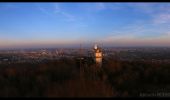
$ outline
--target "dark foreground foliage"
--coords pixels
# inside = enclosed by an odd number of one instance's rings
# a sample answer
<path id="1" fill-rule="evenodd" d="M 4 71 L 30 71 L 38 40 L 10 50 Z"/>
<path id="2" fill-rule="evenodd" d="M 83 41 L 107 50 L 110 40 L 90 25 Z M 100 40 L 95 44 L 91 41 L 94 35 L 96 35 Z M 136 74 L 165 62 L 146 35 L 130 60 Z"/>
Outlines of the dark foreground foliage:
<path id="1" fill-rule="evenodd" d="M 0 96 L 3 97 L 116 97 L 120 97 L 143 96 L 147 94 L 160 93 L 170 93 L 170 64 L 153 62 L 149 61 L 145 62 L 137 61 L 119 61 L 109 58 L 111 59 L 104 59 L 102 68 L 96 74 L 96 70 L 98 70 L 94 64 L 83 64 L 83 70 L 79 68 L 75 59 L 65 59 L 54 61 L 50 61 L 42 63 L 36 64 L 32 64 L 28 63 L 18 64 L 0 65 Z M 158 96 L 156 95 L 149 95 L 152 96 Z"/>

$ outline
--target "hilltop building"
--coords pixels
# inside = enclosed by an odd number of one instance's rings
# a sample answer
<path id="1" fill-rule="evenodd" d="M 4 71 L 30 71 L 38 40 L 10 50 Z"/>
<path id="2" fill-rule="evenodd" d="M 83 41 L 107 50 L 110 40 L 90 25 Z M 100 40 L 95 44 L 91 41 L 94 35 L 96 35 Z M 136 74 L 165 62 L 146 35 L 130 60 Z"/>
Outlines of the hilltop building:
<path id="1" fill-rule="evenodd" d="M 101 68 L 102 64 L 102 60 L 103 56 L 102 49 L 97 46 L 97 44 L 95 44 L 94 47 L 94 59 L 96 63 L 96 65 L 100 66 Z"/>

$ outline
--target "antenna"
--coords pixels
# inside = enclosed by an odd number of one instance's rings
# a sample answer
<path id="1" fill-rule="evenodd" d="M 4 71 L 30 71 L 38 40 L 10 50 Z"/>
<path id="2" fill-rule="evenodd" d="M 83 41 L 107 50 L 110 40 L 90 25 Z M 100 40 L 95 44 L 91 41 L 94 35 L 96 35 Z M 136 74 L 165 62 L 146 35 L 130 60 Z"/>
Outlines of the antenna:
<path id="1" fill-rule="evenodd" d="M 80 44 L 80 57 L 82 57 L 82 44 Z"/>
<path id="2" fill-rule="evenodd" d="M 101 43 L 101 47 L 103 54 L 105 51 L 104 50 L 103 43 Z"/>
<path id="3" fill-rule="evenodd" d="M 80 69 L 80 79 L 82 74 L 82 72 L 81 74 L 82 70 L 82 60 L 81 62 L 82 58 L 82 45 L 80 43 L 79 53 L 79 57 L 80 63 L 79 61 Z"/>

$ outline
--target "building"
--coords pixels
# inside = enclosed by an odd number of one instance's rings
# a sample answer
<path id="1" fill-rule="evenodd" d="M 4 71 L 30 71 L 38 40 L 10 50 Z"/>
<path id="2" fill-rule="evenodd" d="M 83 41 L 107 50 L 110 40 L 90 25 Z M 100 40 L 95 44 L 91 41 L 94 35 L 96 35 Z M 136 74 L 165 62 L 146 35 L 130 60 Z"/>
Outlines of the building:
<path id="1" fill-rule="evenodd" d="M 94 47 L 94 59 L 96 63 L 96 65 L 100 66 L 101 68 L 102 64 L 102 60 L 103 56 L 102 49 L 97 46 L 97 44 L 95 44 Z"/>

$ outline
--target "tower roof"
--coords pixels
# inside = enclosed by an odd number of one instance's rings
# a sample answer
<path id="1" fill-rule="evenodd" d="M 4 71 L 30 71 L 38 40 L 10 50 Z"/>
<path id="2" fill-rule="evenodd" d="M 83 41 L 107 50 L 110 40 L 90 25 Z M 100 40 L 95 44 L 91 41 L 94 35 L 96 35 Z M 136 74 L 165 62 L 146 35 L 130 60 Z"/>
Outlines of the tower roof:
<path id="1" fill-rule="evenodd" d="M 97 44 L 95 44 L 94 47 L 94 49 L 98 49 Z"/>

